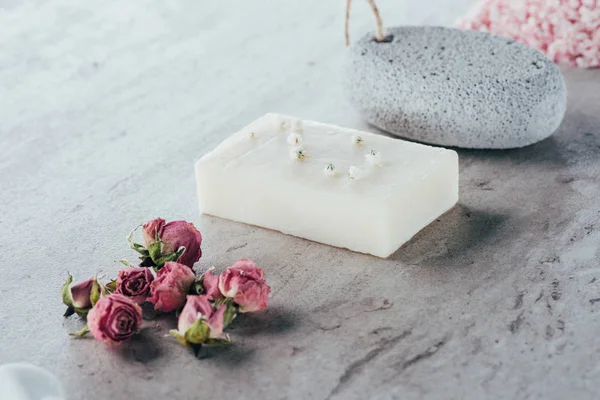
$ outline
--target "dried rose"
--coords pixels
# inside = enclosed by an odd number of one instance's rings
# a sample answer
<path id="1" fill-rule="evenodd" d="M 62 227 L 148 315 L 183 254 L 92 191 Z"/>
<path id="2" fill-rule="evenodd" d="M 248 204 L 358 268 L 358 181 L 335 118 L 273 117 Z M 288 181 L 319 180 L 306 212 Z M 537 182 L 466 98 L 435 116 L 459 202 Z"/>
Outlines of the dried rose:
<path id="1" fill-rule="evenodd" d="M 199 231 L 195 228 L 193 224 L 186 221 L 174 221 L 167 223 L 162 218 L 158 218 L 145 223 L 142 228 L 142 232 L 145 246 L 148 252 L 148 255 L 156 266 L 161 267 L 166 261 L 176 261 L 187 266 L 192 267 L 200 258 L 202 254 L 201 247 L 202 237 Z"/>
<path id="2" fill-rule="evenodd" d="M 97 340 L 112 344 L 118 344 L 130 338 L 140 328 L 142 321 L 142 311 L 139 305 L 134 302 L 130 298 L 120 294 L 113 294 L 101 298 L 89 312 L 87 317 L 88 329 Z"/>
<path id="3" fill-rule="evenodd" d="M 142 235 L 145 246 L 147 247 L 159 240 L 161 234 L 163 229 L 166 222 L 163 218 L 156 218 L 145 223 L 142 227 Z"/>
<path id="4" fill-rule="evenodd" d="M 121 294 L 131 298 L 135 302 L 139 304 L 144 303 L 150 295 L 151 287 L 154 277 L 150 269 L 141 267 L 133 267 L 129 268 L 126 268 L 118 272 L 116 283 L 116 288 L 114 293 Z"/>
<path id="5" fill-rule="evenodd" d="M 264 276 L 264 271 L 256 265 L 253 261 L 246 259 L 241 259 L 223 272 L 219 278 L 219 288 L 221 292 L 225 297 L 230 298 L 239 306 L 239 311 L 243 313 L 259 311 L 267 307 L 270 288 L 266 283 Z"/>
<path id="6" fill-rule="evenodd" d="M 71 286 L 73 279 L 72 275 L 69 274 L 67 280 L 63 286 L 62 291 L 62 298 L 63 302 L 68 308 L 64 315 L 69 316 L 76 313 L 81 316 L 85 316 L 88 312 L 99 299 L 100 298 L 101 290 L 100 286 L 97 280 L 93 277 L 81 283 Z"/>
<path id="7" fill-rule="evenodd" d="M 228 305 L 222 304 L 215 309 L 212 304 L 206 296 L 188 295 L 186 304 L 181 313 L 178 320 L 178 329 L 170 332 L 172 336 L 175 336 L 179 341 L 185 345 L 212 344 L 219 344 L 230 343 L 229 337 L 223 335 L 223 330 L 225 326 L 225 315 Z"/>
<path id="8" fill-rule="evenodd" d="M 203 274 L 201 279 L 203 288 L 204 288 L 203 292 L 209 300 L 214 301 L 218 299 L 223 297 L 219 288 L 219 275 L 213 275 L 214 269 L 215 268 L 211 268 Z"/>
<path id="9" fill-rule="evenodd" d="M 184 306 L 186 300 L 186 296 L 190 289 L 196 278 L 194 273 L 188 266 L 175 262 L 167 262 L 158 272 L 156 277 L 151 284 L 151 297 L 147 300 L 154 304 L 156 310 L 160 310 L 165 312 L 169 312 L 177 310 Z"/>

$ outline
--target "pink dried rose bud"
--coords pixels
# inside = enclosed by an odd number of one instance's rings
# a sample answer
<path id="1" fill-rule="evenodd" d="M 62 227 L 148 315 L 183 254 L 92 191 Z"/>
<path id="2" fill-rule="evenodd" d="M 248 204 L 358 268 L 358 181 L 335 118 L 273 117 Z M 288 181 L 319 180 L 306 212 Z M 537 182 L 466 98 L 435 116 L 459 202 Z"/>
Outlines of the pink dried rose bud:
<path id="1" fill-rule="evenodd" d="M 175 336 L 179 341 L 185 345 L 196 345 L 205 343 L 210 344 L 222 344 L 230 342 L 229 338 L 223 335 L 223 330 L 225 326 L 225 316 L 228 306 L 224 304 L 218 306 L 216 310 L 213 305 L 205 295 L 188 295 L 186 303 L 178 319 L 178 329 L 170 332 L 172 336 Z"/>
<path id="2" fill-rule="evenodd" d="M 202 285 L 204 289 L 203 293 L 206 295 L 209 300 L 214 301 L 218 299 L 223 297 L 219 288 L 219 275 L 214 275 L 214 266 L 207 271 L 203 274 L 202 279 Z"/>
<path id="3" fill-rule="evenodd" d="M 93 277 L 81 283 L 71 286 L 73 279 L 72 275 L 69 274 L 67 280 L 63 286 L 62 291 L 62 298 L 63 302 L 68 308 L 64 316 L 68 316 L 76 313 L 81 316 L 85 316 L 88 312 L 99 299 L 101 290 L 98 281 Z"/>
<path id="4" fill-rule="evenodd" d="M 176 261 L 187 266 L 192 267 L 200 258 L 202 254 L 201 247 L 202 237 L 200 233 L 193 224 L 186 221 L 174 221 L 166 223 L 165 219 L 157 218 L 143 225 L 142 232 L 145 248 L 137 248 L 133 245 L 135 249 L 151 259 L 154 265 L 161 267 L 166 261 Z"/>
<path id="5" fill-rule="evenodd" d="M 116 283 L 116 287 L 114 293 L 122 294 L 130 298 L 136 303 L 141 304 L 147 301 L 151 291 L 151 284 L 154 280 L 154 277 L 150 268 L 138 267 L 132 267 L 130 268 L 126 268 L 118 272 Z"/>
<path id="6" fill-rule="evenodd" d="M 246 259 L 241 259 L 223 272 L 219 278 L 219 288 L 221 292 L 225 297 L 230 298 L 238 305 L 240 313 L 259 311 L 265 309 L 268 304 L 268 296 L 270 289 L 264 278 L 264 271 L 256 265 L 253 261 Z"/>
<path id="7" fill-rule="evenodd" d="M 113 294 L 101 298 L 93 308 L 89 312 L 87 317 L 88 329 L 96 339 L 111 344 L 118 344 L 128 339 L 139 330 L 142 322 L 142 311 L 139 305 L 134 302 L 130 298 L 120 294 Z"/>
<path id="8" fill-rule="evenodd" d="M 162 233 L 162 231 L 166 222 L 163 218 L 156 218 L 145 223 L 142 227 L 142 235 L 145 246 L 147 247 L 156 242 Z"/>
<path id="9" fill-rule="evenodd" d="M 190 289 L 196 278 L 194 273 L 188 266 L 175 262 L 167 262 L 158 272 L 156 277 L 151 284 L 151 297 L 147 300 L 155 305 L 155 309 L 165 312 L 169 312 L 177 310 L 183 307 L 186 301 L 186 296 Z"/>

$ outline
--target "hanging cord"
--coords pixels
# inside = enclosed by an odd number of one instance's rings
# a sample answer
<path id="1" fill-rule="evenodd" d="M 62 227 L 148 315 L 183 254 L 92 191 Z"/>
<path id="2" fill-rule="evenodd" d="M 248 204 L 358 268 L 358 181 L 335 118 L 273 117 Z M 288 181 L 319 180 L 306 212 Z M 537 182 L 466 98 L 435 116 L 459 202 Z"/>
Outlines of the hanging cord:
<path id="1" fill-rule="evenodd" d="M 367 0 L 375 16 L 376 21 L 377 29 L 375 36 L 376 41 L 380 42 L 385 40 L 383 30 L 384 32 L 383 23 L 379 11 L 376 4 L 375 5 L 375 0 Z M 349 34 L 349 24 L 351 4 L 351 0 L 346 0 L 346 5 L 345 28 L 345 42 L 347 47 L 350 43 Z"/>
<path id="2" fill-rule="evenodd" d="M 345 24 L 345 42 L 346 46 L 349 46 L 350 42 L 349 35 L 349 21 L 351 4 L 351 0 L 346 0 L 346 5 Z"/>

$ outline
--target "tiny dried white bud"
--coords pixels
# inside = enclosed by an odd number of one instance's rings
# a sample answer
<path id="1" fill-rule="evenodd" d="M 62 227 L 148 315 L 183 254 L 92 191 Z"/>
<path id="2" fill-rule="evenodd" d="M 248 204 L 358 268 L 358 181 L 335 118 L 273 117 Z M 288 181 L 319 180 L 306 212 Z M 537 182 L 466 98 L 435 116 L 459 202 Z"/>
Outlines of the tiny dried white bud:
<path id="1" fill-rule="evenodd" d="M 352 143 L 357 145 L 361 145 L 364 141 L 362 137 L 357 135 L 353 135 L 352 138 Z"/>
<path id="2" fill-rule="evenodd" d="M 350 166 L 348 170 L 348 177 L 350 180 L 359 179 L 363 176 L 363 171 L 359 168 L 355 166 Z"/>
<path id="3" fill-rule="evenodd" d="M 331 163 L 329 163 L 324 170 L 325 175 L 329 176 L 333 176 L 337 175 L 337 172 L 335 168 L 335 165 Z"/>
<path id="4" fill-rule="evenodd" d="M 381 157 L 381 153 L 374 150 L 372 150 L 364 156 L 367 162 L 368 163 L 372 165 L 376 165 L 380 166 L 382 161 Z"/>
<path id="5" fill-rule="evenodd" d="M 304 150 L 300 148 L 297 148 L 290 151 L 290 157 L 293 159 L 299 160 L 303 160 L 306 156 L 306 154 Z"/>
<path id="6" fill-rule="evenodd" d="M 298 146 L 302 144 L 302 137 L 296 133 L 290 133 L 287 138 L 287 143 L 291 146 Z"/>
<path id="7" fill-rule="evenodd" d="M 279 123 L 278 123 L 280 131 L 284 132 L 287 128 L 288 126 L 288 122 L 283 118 L 279 118 Z"/>
<path id="8" fill-rule="evenodd" d="M 292 132 L 303 133 L 303 131 L 302 120 L 298 119 L 293 119 L 291 122 L 291 126 Z"/>

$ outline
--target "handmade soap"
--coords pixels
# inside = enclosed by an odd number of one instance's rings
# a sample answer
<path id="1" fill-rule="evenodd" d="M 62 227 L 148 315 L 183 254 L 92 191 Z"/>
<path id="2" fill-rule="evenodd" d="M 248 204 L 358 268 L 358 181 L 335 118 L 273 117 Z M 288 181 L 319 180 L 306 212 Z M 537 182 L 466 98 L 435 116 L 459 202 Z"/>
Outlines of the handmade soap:
<path id="1" fill-rule="evenodd" d="M 456 152 L 321 123 L 273 114 L 267 114 L 247 126 L 224 141 L 214 150 L 197 161 L 195 168 L 200 209 L 203 213 L 276 230 L 284 233 L 359 252 L 386 258 L 424 227 L 455 205 L 458 199 L 458 157 Z"/>

